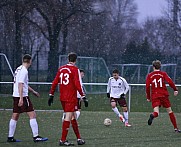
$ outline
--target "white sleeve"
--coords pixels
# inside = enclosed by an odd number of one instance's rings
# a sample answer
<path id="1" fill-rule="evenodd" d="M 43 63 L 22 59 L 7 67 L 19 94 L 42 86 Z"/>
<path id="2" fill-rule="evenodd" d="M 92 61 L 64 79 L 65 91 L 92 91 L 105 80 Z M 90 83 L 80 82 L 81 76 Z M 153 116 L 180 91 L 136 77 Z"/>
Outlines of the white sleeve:
<path id="1" fill-rule="evenodd" d="M 25 83 L 26 82 L 26 78 L 28 73 L 27 71 L 22 69 L 20 72 L 18 83 Z"/>
<path id="2" fill-rule="evenodd" d="M 107 93 L 110 93 L 111 87 L 111 81 L 110 83 L 111 80 L 109 78 L 107 88 Z"/>
<path id="3" fill-rule="evenodd" d="M 129 86 L 126 80 L 123 78 L 124 86 L 125 84 L 125 89 L 124 94 L 128 94 L 127 93 L 129 89 Z"/>

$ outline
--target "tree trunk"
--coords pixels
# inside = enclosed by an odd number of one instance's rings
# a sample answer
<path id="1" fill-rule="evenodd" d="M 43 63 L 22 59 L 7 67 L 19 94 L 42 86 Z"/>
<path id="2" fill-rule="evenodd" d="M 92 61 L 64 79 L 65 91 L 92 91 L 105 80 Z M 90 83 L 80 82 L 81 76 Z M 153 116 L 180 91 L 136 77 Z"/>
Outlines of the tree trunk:
<path id="1" fill-rule="evenodd" d="M 66 54 L 67 42 L 68 28 L 67 29 L 68 25 L 67 23 L 64 24 L 63 33 L 62 31 L 63 35 L 63 39 L 62 48 L 61 55 L 65 55 Z"/>
<path id="2" fill-rule="evenodd" d="M 53 39 L 51 38 L 49 42 L 50 52 L 49 50 L 48 57 L 48 69 L 47 82 L 52 82 L 55 77 L 56 74 L 58 69 L 59 64 L 59 60 L 58 47 L 58 40 L 53 38 Z"/>
<path id="3" fill-rule="evenodd" d="M 16 48 L 15 53 L 15 60 L 14 58 L 15 62 L 15 66 L 14 66 L 15 68 L 20 65 L 22 61 L 21 62 L 22 58 L 22 49 L 21 38 L 21 34 L 22 30 L 21 29 L 21 25 L 22 21 L 21 20 L 21 16 L 19 10 L 18 0 L 16 0 L 15 7 L 15 50 Z"/>

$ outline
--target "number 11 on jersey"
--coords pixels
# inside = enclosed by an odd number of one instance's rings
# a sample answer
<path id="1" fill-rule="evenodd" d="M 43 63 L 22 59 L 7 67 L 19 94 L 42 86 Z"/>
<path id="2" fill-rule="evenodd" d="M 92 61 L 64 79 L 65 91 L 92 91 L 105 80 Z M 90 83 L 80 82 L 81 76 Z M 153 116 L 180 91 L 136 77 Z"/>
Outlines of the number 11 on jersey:
<path id="1" fill-rule="evenodd" d="M 154 79 L 153 82 L 155 84 L 155 88 L 157 88 L 159 83 L 160 87 L 162 87 L 162 78 L 158 79 L 160 80 Z"/>

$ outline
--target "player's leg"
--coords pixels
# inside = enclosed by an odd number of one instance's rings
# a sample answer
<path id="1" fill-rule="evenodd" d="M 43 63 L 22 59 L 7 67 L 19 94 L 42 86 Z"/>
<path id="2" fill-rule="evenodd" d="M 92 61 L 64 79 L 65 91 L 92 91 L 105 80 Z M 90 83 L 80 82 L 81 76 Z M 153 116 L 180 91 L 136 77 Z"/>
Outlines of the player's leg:
<path id="1" fill-rule="evenodd" d="M 65 114 L 65 118 L 62 124 L 62 135 L 60 140 L 59 143 L 60 146 L 73 146 L 74 144 L 73 143 L 69 143 L 67 140 L 68 131 L 70 127 L 70 123 L 73 116 L 73 112 L 67 112 L 66 108 L 65 110 L 66 104 L 65 102 L 62 102 L 62 106 L 64 110 Z"/>
<path id="2" fill-rule="evenodd" d="M 123 111 L 123 113 L 125 121 L 125 126 L 127 127 L 131 127 L 131 125 L 130 125 L 128 120 L 129 120 L 128 108 L 126 107 L 122 107 Z"/>
<path id="3" fill-rule="evenodd" d="M 14 139 L 15 129 L 16 131 L 16 125 L 19 118 L 20 113 L 19 115 L 19 113 L 14 113 L 13 112 L 12 117 L 9 123 L 9 130 L 7 142 L 20 142 L 18 140 Z"/>
<path id="4" fill-rule="evenodd" d="M 159 106 L 156 106 L 155 108 L 154 106 L 153 113 L 151 113 L 148 121 L 148 125 L 151 125 L 153 121 L 154 118 L 158 117 L 159 113 Z"/>
<path id="5" fill-rule="evenodd" d="M 171 122 L 174 128 L 175 132 L 181 133 L 181 131 L 178 129 L 177 124 L 176 118 L 173 111 L 172 111 L 171 107 L 170 107 L 166 108 L 166 109 L 169 115 L 170 119 Z"/>
<path id="6" fill-rule="evenodd" d="M 125 121 L 125 126 L 127 127 L 131 127 L 131 126 L 128 121 L 128 112 L 127 103 L 125 99 L 126 98 L 120 98 L 119 100 L 118 98 L 118 103 L 120 106 L 121 107 L 122 107 L 124 117 Z"/>
<path id="7" fill-rule="evenodd" d="M 122 122 L 125 122 L 124 118 L 120 113 L 117 107 L 116 102 L 117 104 L 116 99 L 112 98 L 110 100 L 112 109 L 115 114 L 119 117 Z"/>
<path id="8" fill-rule="evenodd" d="M 29 121 L 30 126 L 32 131 L 33 137 L 33 141 L 36 142 L 47 141 L 48 139 L 49 138 L 44 138 L 40 136 L 39 135 L 38 124 L 36 118 L 36 114 L 35 112 L 32 104 L 29 97 L 25 97 L 24 100 L 25 107 L 24 108 L 24 112 L 26 112 L 29 117 L 30 120 Z"/>
<path id="9" fill-rule="evenodd" d="M 66 113 L 64 111 L 62 117 L 62 123 L 64 121 Z"/>
<path id="10" fill-rule="evenodd" d="M 81 100 L 82 99 L 78 98 L 78 102 L 77 107 L 78 105 L 78 110 L 76 112 L 76 117 L 75 117 L 77 121 L 80 116 L 81 110 Z"/>
<path id="11" fill-rule="evenodd" d="M 79 131 L 78 124 L 76 118 L 76 112 L 75 110 L 73 117 L 72 115 L 72 120 L 71 121 L 72 127 L 77 138 L 77 143 L 78 145 L 82 145 L 86 143 L 85 142 L 82 138 L 81 140 L 81 136 Z"/>
<path id="12" fill-rule="evenodd" d="M 72 112 L 71 108 L 72 110 L 70 103 L 64 102 L 66 101 L 61 101 L 62 107 L 64 111 L 65 115 L 65 118 L 62 124 L 62 132 L 61 137 L 59 141 L 59 145 L 62 146 L 73 146 L 74 144 L 68 142 L 67 139 L 68 131 L 70 127 L 70 123 L 73 116 L 74 108 Z"/>
<path id="13" fill-rule="evenodd" d="M 19 118 L 20 113 L 22 113 L 22 107 L 20 107 L 18 106 L 19 100 L 19 98 L 17 97 L 13 97 L 13 112 L 12 117 L 9 123 L 9 130 L 8 137 L 7 141 L 10 142 L 17 142 L 21 141 L 19 140 L 14 139 L 15 129 L 16 131 L 16 125 Z"/>
<path id="14" fill-rule="evenodd" d="M 33 136 L 33 140 L 34 142 L 38 142 L 47 141 L 48 139 L 49 138 L 44 138 L 40 136 L 39 135 L 38 124 L 36 119 L 36 115 L 35 111 L 30 111 L 32 112 L 27 112 L 27 114 L 29 117 L 30 121 L 29 121 Z"/>

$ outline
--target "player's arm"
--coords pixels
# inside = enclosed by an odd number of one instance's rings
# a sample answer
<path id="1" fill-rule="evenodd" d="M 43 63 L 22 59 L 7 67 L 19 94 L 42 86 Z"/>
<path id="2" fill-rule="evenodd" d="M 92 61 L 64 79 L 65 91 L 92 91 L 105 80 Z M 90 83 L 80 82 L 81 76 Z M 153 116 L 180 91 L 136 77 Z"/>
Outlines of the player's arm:
<path id="1" fill-rule="evenodd" d="M 147 101 L 150 101 L 151 100 L 150 91 L 150 83 L 151 85 L 150 81 L 149 74 L 146 79 L 146 95 Z"/>
<path id="2" fill-rule="evenodd" d="M 111 80 L 109 78 L 107 86 L 107 97 L 110 98 L 111 85 Z"/>
<path id="3" fill-rule="evenodd" d="M 124 95 L 125 93 L 126 95 L 129 89 L 129 86 L 126 80 L 124 78 L 123 80 L 125 87 Z"/>
<path id="4" fill-rule="evenodd" d="M 60 80 L 60 74 L 59 69 L 52 83 L 51 90 L 50 88 L 49 97 L 48 104 L 50 107 L 53 102 L 54 94 L 54 93 L 57 86 Z"/>
<path id="5" fill-rule="evenodd" d="M 74 80 L 76 88 L 80 95 L 83 97 L 85 96 L 85 93 L 83 92 L 82 83 L 81 85 L 82 82 L 79 69 L 77 69 L 77 72 L 76 70 Z"/>
<path id="6" fill-rule="evenodd" d="M 165 73 L 165 77 L 164 75 L 165 79 L 172 89 L 174 90 L 174 94 L 175 96 L 178 95 L 178 89 L 175 85 L 171 78 L 169 77 L 167 73 Z"/>
<path id="7" fill-rule="evenodd" d="M 18 83 L 18 89 L 20 98 L 19 101 L 18 105 L 19 107 L 23 105 L 23 89 L 24 83 Z"/>
<path id="8" fill-rule="evenodd" d="M 40 97 L 40 94 L 32 88 L 33 87 L 28 86 L 28 90 L 34 94 L 35 96 Z"/>
<path id="9" fill-rule="evenodd" d="M 27 75 L 28 77 L 28 72 L 26 71 L 22 71 L 24 70 L 20 71 L 20 77 L 18 81 L 18 87 L 19 97 L 20 97 L 18 105 L 19 107 L 23 105 L 23 88 L 25 81 Z"/>

